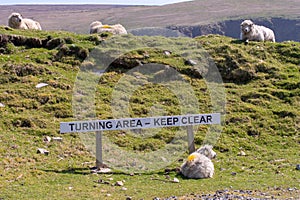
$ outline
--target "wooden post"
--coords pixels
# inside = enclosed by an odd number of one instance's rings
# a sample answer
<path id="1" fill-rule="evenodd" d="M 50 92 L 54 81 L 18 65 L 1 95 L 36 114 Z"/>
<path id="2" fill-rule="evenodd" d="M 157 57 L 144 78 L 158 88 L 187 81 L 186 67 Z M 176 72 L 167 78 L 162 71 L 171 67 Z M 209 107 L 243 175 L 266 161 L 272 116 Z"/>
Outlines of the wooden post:
<path id="1" fill-rule="evenodd" d="M 195 153 L 194 135 L 193 131 L 193 127 L 192 125 L 188 125 L 190 126 L 187 126 L 187 132 L 188 146 L 189 154 L 193 153 L 194 151 Z"/>
<path id="2" fill-rule="evenodd" d="M 102 151 L 102 132 L 100 131 L 96 131 L 96 165 L 97 169 L 99 169 L 103 167 Z"/>

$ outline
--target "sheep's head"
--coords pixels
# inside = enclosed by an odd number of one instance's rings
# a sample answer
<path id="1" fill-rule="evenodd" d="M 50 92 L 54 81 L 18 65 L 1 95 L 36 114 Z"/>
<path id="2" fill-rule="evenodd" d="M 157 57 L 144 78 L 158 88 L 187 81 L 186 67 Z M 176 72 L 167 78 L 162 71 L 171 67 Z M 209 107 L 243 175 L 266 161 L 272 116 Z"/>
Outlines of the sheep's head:
<path id="1" fill-rule="evenodd" d="M 22 19 L 23 19 L 21 14 L 17 13 L 12 13 L 9 18 L 9 19 L 12 24 L 19 25 L 21 23 Z"/>
<path id="2" fill-rule="evenodd" d="M 241 30 L 243 33 L 247 33 L 251 32 L 252 29 L 254 24 L 251 20 L 244 20 L 241 24 Z"/>
<path id="3" fill-rule="evenodd" d="M 196 151 L 198 153 L 202 154 L 211 159 L 215 158 L 216 157 L 216 153 L 211 149 L 213 148 L 212 145 L 205 145 L 203 146 Z"/>
<path id="4" fill-rule="evenodd" d="M 99 21 L 95 21 L 91 23 L 90 26 L 91 27 L 102 26 L 102 23 Z"/>

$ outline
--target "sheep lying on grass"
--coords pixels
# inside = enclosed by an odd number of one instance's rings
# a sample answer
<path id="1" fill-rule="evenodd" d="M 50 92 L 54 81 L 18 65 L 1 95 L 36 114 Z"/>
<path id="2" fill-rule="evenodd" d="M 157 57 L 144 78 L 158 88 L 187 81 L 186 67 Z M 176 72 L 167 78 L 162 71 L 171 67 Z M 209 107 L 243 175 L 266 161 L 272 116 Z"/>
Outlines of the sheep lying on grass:
<path id="1" fill-rule="evenodd" d="M 212 159 L 216 157 L 216 153 L 212 150 L 212 146 L 210 145 L 205 145 L 199 149 L 195 152 L 189 155 L 186 162 L 181 166 L 181 172 L 184 177 L 189 178 L 197 179 L 200 178 L 209 178 L 213 177 L 214 171 L 214 165 L 211 160 Z"/>
<path id="2" fill-rule="evenodd" d="M 270 41 L 275 42 L 275 37 L 274 32 L 270 29 L 266 27 L 262 26 L 256 25 L 250 20 L 244 20 L 241 24 L 241 32 L 240 39 L 246 42 L 247 43 L 250 41 Z"/>
<path id="3" fill-rule="evenodd" d="M 90 24 L 90 34 L 98 33 L 109 32 L 113 34 L 127 34 L 127 32 L 125 28 L 120 24 L 110 25 L 104 25 L 99 21 L 95 21 Z"/>
<path id="4" fill-rule="evenodd" d="M 8 26 L 15 29 L 29 29 L 42 30 L 42 29 L 39 22 L 35 21 L 31 19 L 25 18 L 23 18 L 21 14 L 17 13 L 13 13 L 9 16 L 8 21 Z"/>

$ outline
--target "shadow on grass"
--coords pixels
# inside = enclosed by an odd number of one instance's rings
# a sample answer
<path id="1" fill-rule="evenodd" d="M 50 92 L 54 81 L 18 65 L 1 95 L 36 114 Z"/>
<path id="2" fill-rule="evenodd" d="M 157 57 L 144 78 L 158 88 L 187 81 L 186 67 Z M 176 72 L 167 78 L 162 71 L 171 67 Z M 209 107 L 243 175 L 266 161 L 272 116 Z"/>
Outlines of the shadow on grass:
<path id="1" fill-rule="evenodd" d="M 229 43 L 234 44 L 245 44 L 245 42 L 239 39 L 235 39 L 237 40 L 233 40 Z"/>
<path id="2" fill-rule="evenodd" d="M 95 173 L 104 174 L 124 175 L 131 175 L 130 173 L 126 173 L 121 171 L 112 171 L 114 170 L 107 172 L 95 172 L 95 168 L 92 168 L 84 167 L 82 168 L 77 168 L 59 169 L 42 169 L 42 171 L 47 172 L 61 174 L 68 174 L 83 175 L 87 175 Z"/>
<path id="3" fill-rule="evenodd" d="M 90 169 L 85 167 L 86 168 L 76 168 L 60 169 L 42 169 L 42 171 L 47 172 L 61 174 L 71 174 L 86 175 L 91 174 L 91 170 Z"/>

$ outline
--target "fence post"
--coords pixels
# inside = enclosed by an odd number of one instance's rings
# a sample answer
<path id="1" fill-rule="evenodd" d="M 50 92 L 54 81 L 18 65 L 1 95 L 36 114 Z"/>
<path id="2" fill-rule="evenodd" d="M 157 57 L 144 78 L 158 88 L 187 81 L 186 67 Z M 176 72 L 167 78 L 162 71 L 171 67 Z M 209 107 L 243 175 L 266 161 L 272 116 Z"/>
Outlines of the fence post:
<path id="1" fill-rule="evenodd" d="M 99 169 L 103 167 L 102 151 L 102 132 L 100 131 L 96 131 L 96 165 L 97 169 Z"/>
<path id="2" fill-rule="evenodd" d="M 196 152 L 195 151 L 194 136 L 193 127 L 194 126 L 190 125 L 188 126 L 187 127 L 187 132 L 188 146 L 189 154 L 194 153 L 192 152 Z"/>

